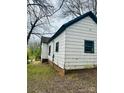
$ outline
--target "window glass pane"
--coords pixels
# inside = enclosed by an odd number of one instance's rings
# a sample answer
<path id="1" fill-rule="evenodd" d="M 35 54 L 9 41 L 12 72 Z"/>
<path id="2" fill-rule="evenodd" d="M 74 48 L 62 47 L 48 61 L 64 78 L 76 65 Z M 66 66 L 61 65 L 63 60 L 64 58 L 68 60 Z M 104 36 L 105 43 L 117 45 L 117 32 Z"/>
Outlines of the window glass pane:
<path id="1" fill-rule="evenodd" d="M 93 41 L 86 41 L 85 45 L 88 46 L 93 46 Z"/>
<path id="2" fill-rule="evenodd" d="M 59 42 L 57 42 L 56 45 L 56 52 L 60 51 L 59 50 Z"/>
<path id="3" fill-rule="evenodd" d="M 51 46 L 49 46 L 49 56 L 51 52 Z"/>
<path id="4" fill-rule="evenodd" d="M 87 53 L 94 53 L 94 41 L 86 40 L 85 41 L 85 46 L 84 50 L 85 48 L 84 52 Z"/>

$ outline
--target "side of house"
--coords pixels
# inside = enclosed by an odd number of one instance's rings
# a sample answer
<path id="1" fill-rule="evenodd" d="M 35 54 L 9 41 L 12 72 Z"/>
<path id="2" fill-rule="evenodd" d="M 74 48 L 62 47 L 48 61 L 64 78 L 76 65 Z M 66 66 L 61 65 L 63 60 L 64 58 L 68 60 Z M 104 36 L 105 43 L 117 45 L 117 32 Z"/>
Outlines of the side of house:
<path id="1" fill-rule="evenodd" d="M 66 38 L 65 36 L 65 69 L 81 69 L 89 67 L 89 66 L 92 67 L 95 65 L 96 65 L 97 59 L 97 48 L 96 50 L 97 42 L 97 24 L 89 17 L 87 17 L 70 26 L 66 29 L 65 34 Z M 87 52 L 85 48 L 88 47 L 84 44 L 89 41 L 89 43 L 93 43 L 93 46 L 90 47 L 92 47 L 91 51 L 87 49 Z"/>
<path id="2" fill-rule="evenodd" d="M 41 40 L 41 45 L 42 43 L 41 48 L 41 54 L 42 52 L 41 57 L 41 61 L 44 62 L 48 61 L 48 42 L 50 38 L 48 37 L 43 37 L 42 35 Z"/>
<path id="3" fill-rule="evenodd" d="M 48 60 L 52 62 L 60 67 L 64 69 L 65 57 L 65 32 L 63 32 L 63 33 L 58 36 L 58 37 L 54 39 L 49 43 L 48 44 L 49 51 L 48 54 Z"/>
<path id="4" fill-rule="evenodd" d="M 42 43 L 42 52 L 41 59 L 44 59 L 41 61 L 44 61 L 48 59 L 48 47 L 47 43 Z"/>
<path id="5" fill-rule="evenodd" d="M 43 45 L 43 46 L 47 47 L 41 52 L 46 53 L 44 56 L 46 56 L 47 53 L 48 55 L 47 57 L 49 61 L 53 63 L 64 70 L 70 70 L 77 69 L 90 68 L 96 66 L 97 62 L 97 19 L 95 15 L 91 12 L 89 12 L 76 18 L 68 22 L 61 26 L 61 27 L 49 40 L 45 41 L 47 44 L 47 46 Z"/>

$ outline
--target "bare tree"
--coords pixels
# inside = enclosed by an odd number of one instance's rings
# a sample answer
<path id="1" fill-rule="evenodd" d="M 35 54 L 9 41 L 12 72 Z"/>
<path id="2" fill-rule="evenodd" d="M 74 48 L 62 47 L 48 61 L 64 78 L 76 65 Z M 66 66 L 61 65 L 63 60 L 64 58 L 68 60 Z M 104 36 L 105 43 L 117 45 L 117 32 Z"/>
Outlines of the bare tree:
<path id="1" fill-rule="evenodd" d="M 41 28 L 41 30 L 45 28 L 45 25 L 49 23 L 49 17 L 56 13 L 56 12 L 60 10 L 63 4 L 64 0 L 62 0 L 61 4 L 58 9 L 55 9 L 51 2 L 47 0 L 27 0 L 27 11 L 28 21 L 27 19 L 28 24 L 27 27 L 28 25 L 27 29 L 28 28 L 27 43 L 27 45 L 31 36 L 31 34 L 35 35 L 40 37 L 43 33 L 44 34 L 42 30 L 40 34 L 38 31 L 38 33 L 33 30 L 39 27 Z"/>
<path id="2" fill-rule="evenodd" d="M 28 24 L 28 28 L 27 43 L 28 43 L 32 33 L 33 33 L 33 30 L 37 27 L 41 25 L 45 25 L 44 24 L 46 20 L 53 10 L 53 6 L 46 2 L 48 1 L 44 0 L 31 0 L 33 1 L 29 0 L 27 2 L 27 10 L 28 16 L 27 14 L 28 18 L 28 21 L 27 19 Z"/>
<path id="3" fill-rule="evenodd" d="M 97 0 L 65 0 L 63 7 L 62 12 L 65 17 L 69 15 L 71 15 L 75 17 L 79 16 L 83 14 L 88 11 L 92 11 L 96 16 L 97 12 Z"/>

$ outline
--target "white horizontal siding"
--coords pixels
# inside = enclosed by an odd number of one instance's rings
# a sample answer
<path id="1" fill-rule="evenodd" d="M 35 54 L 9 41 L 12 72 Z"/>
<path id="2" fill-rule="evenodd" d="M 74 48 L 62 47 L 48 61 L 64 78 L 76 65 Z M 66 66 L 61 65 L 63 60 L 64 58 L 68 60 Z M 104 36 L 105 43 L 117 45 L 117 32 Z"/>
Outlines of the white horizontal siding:
<path id="1" fill-rule="evenodd" d="M 90 64 L 91 65 L 96 64 L 97 58 L 97 46 L 96 48 L 97 42 L 97 34 L 96 29 L 97 31 L 96 24 L 90 17 L 85 17 L 87 18 L 83 19 L 67 28 L 65 32 L 66 37 L 65 38 L 65 52 L 66 50 L 65 55 L 65 68 L 68 69 L 81 69 L 85 67 L 84 65 Z M 84 53 L 84 40 L 93 40 L 94 42 L 94 52 L 96 53 Z"/>
<path id="2" fill-rule="evenodd" d="M 82 41 L 81 43 L 83 44 L 77 43 L 73 44 L 73 42 L 68 43 L 70 42 L 66 43 L 66 47 L 68 48 L 70 48 L 66 51 L 71 50 L 77 49 L 78 51 L 79 48 L 83 50 L 84 49 L 84 42 Z M 96 44 L 96 42 L 93 43 Z M 83 45 L 83 49 L 82 48 Z M 77 48 L 77 46 L 78 46 L 78 47 Z"/>
<path id="3" fill-rule="evenodd" d="M 66 62 L 65 65 L 66 66 L 71 66 L 69 65 L 74 66 L 75 66 L 88 65 L 92 65 L 92 62 L 94 62 L 95 65 L 95 61 L 93 61 L 91 62 L 82 62 L 84 63 L 80 62 L 74 62 L 70 63 Z"/>
<path id="4" fill-rule="evenodd" d="M 94 29 L 96 28 L 94 26 L 83 23 L 83 25 L 73 24 L 76 26 L 71 28 L 72 29 L 80 29 L 82 28 L 86 30 L 89 30 L 87 29 L 92 27 Z M 87 28 L 84 27 L 88 26 L 87 27 Z"/>
<path id="5" fill-rule="evenodd" d="M 48 57 L 48 45 L 46 43 L 42 43 L 42 50 L 41 59 L 47 59 Z"/>
<path id="6" fill-rule="evenodd" d="M 88 63 L 86 62 L 91 62 L 96 60 L 96 58 L 77 58 L 73 59 L 66 59 L 66 64 L 67 62 L 70 63 L 77 63 L 78 62 L 83 64 L 83 62 Z"/>
<path id="7" fill-rule="evenodd" d="M 73 34 L 71 37 L 70 35 L 66 38 L 68 41 L 69 42 L 79 42 L 77 41 L 82 40 L 83 43 L 83 40 L 95 40 L 95 42 L 97 38 L 94 36 L 90 37 L 89 35 L 89 37 L 85 36 L 82 35 L 82 36 L 79 35 L 79 37 L 76 37 L 76 34 L 73 38 Z M 78 36 L 78 35 L 77 35 L 77 36 Z"/>
<path id="8" fill-rule="evenodd" d="M 85 34 L 81 33 L 74 33 L 76 32 L 73 33 L 69 32 L 71 33 L 67 33 L 67 38 L 73 37 L 73 39 L 80 39 L 78 38 L 82 39 L 86 38 L 87 37 L 96 38 L 96 33 L 91 32 L 93 33 L 92 34 L 90 33 L 83 33 Z M 73 31 L 72 30 L 72 32 L 73 32 Z M 78 34 L 78 37 L 77 36 Z"/>
<path id="9" fill-rule="evenodd" d="M 53 49 L 53 42 L 50 42 L 48 45 L 48 49 L 50 45 L 51 47 L 51 52 L 49 56 L 48 54 L 48 58 L 51 62 L 52 61 Z M 49 52 L 49 49 L 48 50 Z"/>
<path id="10" fill-rule="evenodd" d="M 49 60 L 53 61 L 52 60 L 53 53 L 54 55 L 54 61 L 53 62 L 57 65 L 62 68 L 64 68 L 65 56 L 65 32 L 64 32 L 61 34 L 56 38 L 49 43 L 49 45 L 51 45 L 52 46 L 51 51 L 52 49 L 51 54 L 52 55 L 48 56 Z M 57 41 L 58 43 L 59 41 L 59 50 L 57 53 L 55 50 Z"/>
<path id="11" fill-rule="evenodd" d="M 54 53 L 54 63 L 60 67 L 62 68 L 69 69 L 81 69 L 85 68 L 85 65 L 92 65 L 96 64 L 97 58 L 97 39 L 96 24 L 90 17 L 86 17 L 86 18 L 70 26 L 61 34 L 56 38 L 49 43 L 50 46 L 51 44 L 51 54 L 52 55 L 48 56 L 48 59 L 52 61 L 52 57 Z M 88 53 L 84 53 L 84 40 L 93 40 L 94 42 L 95 47 L 94 48 L 95 53 L 92 54 Z M 56 42 L 59 42 L 59 52 L 55 52 Z"/>
<path id="12" fill-rule="evenodd" d="M 88 67 L 92 68 L 95 66 L 92 64 L 85 63 L 87 64 L 79 65 L 70 65 L 72 66 L 68 65 L 70 66 L 65 65 L 65 68 L 68 70 L 77 69 L 81 69 L 90 68 Z M 89 65 L 90 66 L 88 66 L 88 65 Z"/>

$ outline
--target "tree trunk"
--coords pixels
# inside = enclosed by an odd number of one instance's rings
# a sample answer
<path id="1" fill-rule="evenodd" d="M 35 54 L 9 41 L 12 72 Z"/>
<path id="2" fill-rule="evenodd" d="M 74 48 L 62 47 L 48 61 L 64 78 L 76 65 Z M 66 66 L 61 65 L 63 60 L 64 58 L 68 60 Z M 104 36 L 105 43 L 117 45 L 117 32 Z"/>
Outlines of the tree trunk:
<path id="1" fill-rule="evenodd" d="M 31 34 L 33 31 L 34 27 L 33 26 L 28 34 L 27 39 L 27 44 L 28 44 Z"/>
<path id="2" fill-rule="evenodd" d="M 31 24 L 31 29 L 28 34 L 27 39 L 27 45 L 28 43 L 30 38 L 34 28 L 36 27 L 36 22 L 37 24 L 38 20 L 37 18 L 34 23 L 35 24 Z"/>

